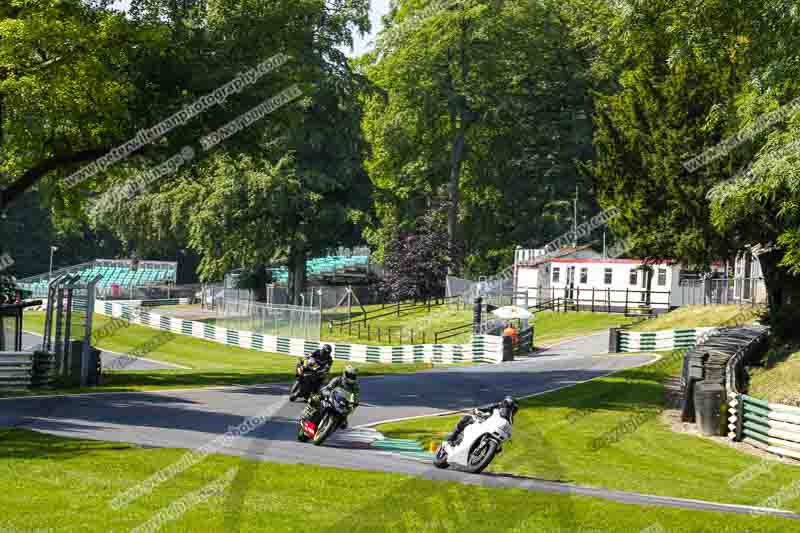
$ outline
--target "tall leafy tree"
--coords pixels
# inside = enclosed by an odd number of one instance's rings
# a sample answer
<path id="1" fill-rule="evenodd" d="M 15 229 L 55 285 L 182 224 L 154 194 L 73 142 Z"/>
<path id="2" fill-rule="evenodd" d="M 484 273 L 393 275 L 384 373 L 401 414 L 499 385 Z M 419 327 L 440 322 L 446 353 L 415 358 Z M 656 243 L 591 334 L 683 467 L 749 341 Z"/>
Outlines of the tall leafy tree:
<path id="1" fill-rule="evenodd" d="M 155 250 L 176 245 L 172 239 L 184 242 L 201 255 L 200 272 L 202 279 L 217 279 L 229 269 L 282 261 L 290 266 L 290 288 L 297 304 L 304 283 L 306 258 L 336 244 L 349 244 L 358 239 L 357 224 L 369 206 L 371 186 L 362 166 L 365 148 L 360 132 L 360 106 L 356 96 L 364 80 L 354 72 L 338 47 L 351 44 L 350 26 L 368 29 L 367 0 L 329 5 L 320 1 L 275 1 L 269 2 L 254 1 L 198 3 L 176 12 L 165 2 L 138 2 L 136 14 L 143 20 L 166 21 L 171 41 L 184 45 L 169 48 L 175 51 L 153 59 L 163 81 L 155 86 L 166 88 L 166 80 L 176 71 L 192 72 L 193 78 L 179 80 L 186 103 L 231 80 L 237 70 L 244 70 L 281 51 L 293 59 L 246 91 L 201 118 L 193 132 L 182 130 L 170 135 L 169 145 L 173 150 L 222 125 L 293 84 L 300 86 L 303 96 L 224 141 L 193 167 L 182 169 L 176 178 L 159 182 L 150 193 L 123 207 L 116 216 L 105 212 L 96 217 L 99 224 L 111 224 L 119 236 L 132 247 Z M 193 75 L 207 70 L 214 75 Z"/>
<path id="2" fill-rule="evenodd" d="M 591 155 L 589 114 L 592 101 L 587 96 L 586 66 L 576 49 L 563 41 L 564 25 L 553 5 L 516 1 L 498 2 L 467 0 L 454 3 L 401 1 L 388 19 L 388 28 L 379 38 L 379 52 L 363 60 L 365 70 L 380 90 L 367 98 L 366 134 L 374 149 L 367 166 L 377 190 L 377 214 L 382 223 L 369 234 L 377 248 L 391 236 L 394 224 L 410 226 L 441 188 L 446 189 L 450 206 L 447 225 L 449 240 L 467 249 L 466 266 L 474 270 L 484 270 L 510 258 L 513 243 L 545 241 L 564 227 L 569 212 L 562 202 L 572 198 L 578 179 L 575 162 Z"/>

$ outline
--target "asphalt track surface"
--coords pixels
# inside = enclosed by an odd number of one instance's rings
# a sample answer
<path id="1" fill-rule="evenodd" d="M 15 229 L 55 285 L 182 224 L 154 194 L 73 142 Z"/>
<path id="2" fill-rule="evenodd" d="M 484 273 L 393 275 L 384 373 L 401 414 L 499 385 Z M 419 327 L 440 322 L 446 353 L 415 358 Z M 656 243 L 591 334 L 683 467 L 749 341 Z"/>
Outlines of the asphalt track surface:
<path id="1" fill-rule="evenodd" d="M 316 464 L 321 466 L 390 472 L 477 485 L 520 488 L 534 491 L 599 497 L 625 503 L 750 514 L 757 513 L 800 519 L 800 515 L 773 509 L 647 495 L 580 486 L 566 482 L 549 481 L 498 474 L 473 475 L 453 470 L 436 470 L 430 463 L 393 453 L 372 449 L 355 439 L 349 443 L 345 431 L 328 446 L 319 447 L 296 442 L 297 419 L 304 405 L 287 403 L 288 384 L 230 387 L 139 393 L 110 393 L 5 399 L 0 400 L 0 426 L 24 428 L 69 437 L 133 443 L 145 446 L 198 449 L 251 417 L 268 415 L 269 421 L 214 452 L 288 464 Z M 366 377 L 361 380 L 361 406 L 350 418 L 351 428 L 364 428 L 386 421 L 450 413 L 497 401 L 509 393 L 519 397 L 541 394 L 654 361 L 652 355 L 594 356 L 607 350 L 607 334 L 599 334 L 560 344 L 533 357 L 513 363 L 442 368 L 418 373 Z"/>

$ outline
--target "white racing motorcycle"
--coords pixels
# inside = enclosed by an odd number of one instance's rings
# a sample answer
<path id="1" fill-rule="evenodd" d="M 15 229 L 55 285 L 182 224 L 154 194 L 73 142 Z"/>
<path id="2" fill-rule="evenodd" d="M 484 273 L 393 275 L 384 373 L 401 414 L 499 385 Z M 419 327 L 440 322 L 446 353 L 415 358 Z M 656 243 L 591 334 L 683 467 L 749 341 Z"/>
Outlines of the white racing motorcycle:
<path id="1" fill-rule="evenodd" d="M 505 418 L 500 415 L 500 408 L 492 410 L 491 415 L 487 416 L 475 411 L 473 415 L 477 420 L 465 428 L 454 446 L 444 441 L 438 449 L 434 461 L 434 465 L 439 468 L 447 468 L 451 465 L 459 466 L 472 473 L 480 473 L 488 466 L 496 455 L 502 451 L 502 443 L 511 438 L 512 430 L 512 424 Z"/>

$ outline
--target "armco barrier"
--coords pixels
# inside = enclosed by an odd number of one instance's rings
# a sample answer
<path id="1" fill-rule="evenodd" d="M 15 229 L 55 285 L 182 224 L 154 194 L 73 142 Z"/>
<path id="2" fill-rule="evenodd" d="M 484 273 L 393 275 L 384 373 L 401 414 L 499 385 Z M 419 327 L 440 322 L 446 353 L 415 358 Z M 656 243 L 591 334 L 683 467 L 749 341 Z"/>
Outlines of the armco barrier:
<path id="1" fill-rule="evenodd" d="M 502 337 L 482 335 L 473 336 L 469 344 L 436 344 L 389 346 L 380 346 L 318 341 L 266 335 L 247 331 L 229 329 L 203 322 L 186 320 L 143 310 L 137 315 L 129 312 L 128 306 L 108 301 L 96 301 L 95 313 L 128 320 L 132 323 L 172 332 L 179 335 L 185 335 L 243 348 L 292 356 L 303 356 L 315 351 L 323 342 L 333 346 L 333 357 L 338 360 L 392 364 L 425 363 L 445 364 L 466 362 L 479 363 L 499 363 L 503 360 Z"/>
<path id="2" fill-rule="evenodd" d="M 728 396 L 728 421 L 729 437 L 734 441 L 746 443 L 772 454 L 800 460 L 800 408 L 773 403 L 746 395 L 740 392 L 746 380 L 746 371 L 745 366 L 752 351 L 747 344 L 727 361 L 725 379 Z M 764 341 L 760 337 L 757 342 Z"/>
<path id="3" fill-rule="evenodd" d="M 54 378 L 55 363 L 52 355 L 40 351 L 35 352 L 0 352 L 0 388 L 28 388 L 50 384 Z"/>
<path id="4" fill-rule="evenodd" d="M 744 394 L 734 394 L 730 400 L 730 404 L 729 435 L 733 440 L 745 442 L 773 454 L 796 459 L 800 459 L 800 408 L 776 404 L 754 398 Z"/>
<path id="5" fill-rule="evenodd" d="M 657 331 L 653 332 L 635 332 L 621 329 L 617 331 L 617 352 L 662 351 L 671 351 L 677 349 L 693 347 L 698 340 L 716 329 L 708 327 L 702 328 Z"/>

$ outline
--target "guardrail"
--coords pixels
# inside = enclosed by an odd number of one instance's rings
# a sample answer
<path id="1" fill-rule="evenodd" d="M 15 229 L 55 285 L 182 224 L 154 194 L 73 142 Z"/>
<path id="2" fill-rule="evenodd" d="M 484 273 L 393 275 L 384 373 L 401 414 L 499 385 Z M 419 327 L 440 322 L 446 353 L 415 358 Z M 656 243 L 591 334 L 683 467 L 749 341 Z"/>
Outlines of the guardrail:
<path id="1" fill-rule="evenodd" d="M 332 345 L 334 359 L 361 362 L 371 362 L 392 364 L 431 363 L 441 364 L 466 362 L 481 363 L 499 363 L 503 361 L 502 338 L 486 335 L 474 335 L 469 342 L 462 344 L 421 344 L 397 346 L 381 346 L 357 344 L 346 342 L 323 341 L 267 335 L 244 330 L 227 329 L 207 322 L 185 320 L 144 310 L 136 316 L 132 316 L 127 306 L 111 302 L 95 301 L 95 313 L 128 320 L 132 323 L 241 348 L 293 356 L 305 356 L 316 350 L 324 343 Z"/>
<path id="2" fill-rule="evenodd" d="M 729 437 L 735 441 L 741 441 L 773 454 L 796 459 L 800 459 L 800 408 L 782 405 L 760 400 L 744 394 L 734 394 L 730 401 L 730 430 Z"/>
<path id="3" fill-rule="evenodd" d="M 638 332 L 630 331 L 619 328 L 610 328 L 610 352 L 668 351 L 692 347 L 701 339 L 718 328 L 702 328 L 683 329 L 673 330 L 663 330 L 651 332 Z"/>
<path id="4" fill-rule="evenodd" d="M 744 345 L 725 362 L 725 383 L 728 395 L 728 437 L 733 441 L 746 443 L 770 453 L 780 456 L 800 459 L 800 407 L 782 405 L 755 398 L 740 392 L 745 386 L 747 377 L 745 365 L 753 351 L 751 347 L 754 342 L 765 340 L 766 334 Z"/>
<path id="5" fill-rule="evenodd" d="M 0 353 L 0 388 L 25 388 L 38 387 L 51 384 L 55 378 L 56 365 L 54 356 L 45 352 L 13 352 L 5 351 Z"/>

